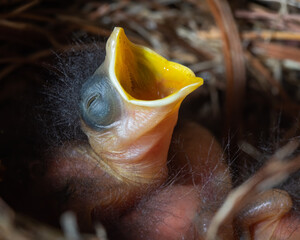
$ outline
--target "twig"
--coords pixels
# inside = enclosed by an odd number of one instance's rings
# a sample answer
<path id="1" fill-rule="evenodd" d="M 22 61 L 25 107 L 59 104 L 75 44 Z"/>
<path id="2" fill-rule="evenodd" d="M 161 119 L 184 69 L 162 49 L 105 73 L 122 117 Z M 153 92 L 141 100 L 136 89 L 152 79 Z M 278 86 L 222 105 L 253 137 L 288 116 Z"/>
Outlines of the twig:
<path id="1" fill-rule="evenodd" d="M 10 28 L 15 30 L 24 31 L 34 31 L 41 34 L 42 35 L 44 35 L 47 40 L 56 48 L 60 48 L 62 46 L 49 32 L 43 29 L 32 24 L 26 23 L 22 23 L 11 21 L 5 20 L 1 20 L 0 18 L 0 26 L 2 26 Z"/>
<path id="2" fill-rule="evenodd" d="M 238 10 L 237 12 L 236 10 L 235 16 L 238 18 L 250 19 L 255 20 L 261 19 L 262 20 L 277 20 L 281 18 L 284 21 L 296 21 L 300 23 L 300 18 L 299 14 L 293 14 L 281 15 L 277 13 L 265 12 L 256 12 L 250 11 Z"/>
<path id="3" fill-rule="evenodd" d="M 300 8 L 300 2 L 297 0 L 286 0 L 286 4 L 292 6 Z M 258 2 L 275 2 L 280 3 L 283 1 L 281 0 L 258 0 Z"/>
<path id="4" fill-rule="evenodd" d="M 24 12 L 29 9 L 36 5 L 40 2 L 39 0 L 36 0 L 32 1 L 21 6 L 11 12 L 7 14 L 2 14 L 1 13 L 0 18 L 9 18 L 17 15 L 23 12 Z"/>
<path id="5" fill-rule="evenodd" d="M 60 230 L 54 228 L 30 218 L 16 213 L 0 198 L 0 239 L 19 240 L 41 240 L 39 239 L 48 240 L 58 240 L 56 239 L 65 240 L 75 239 L 88 240 L 108 240 L 101 237 L 89 234 L 82 234 L 76 233 L 79 238 L 75 238 L 74 235 L 70 235 L 70 232 L 65 236 Z M 65 227 L 70 231 L 70 226 L 72 228 L 73 221 L 72 216 L 67 216 L 67 219 L 64 220 Z"/>
<path id="6" fill-rule="evenodd" d="M 295 105 L 292 101 L 288 95 L 282 87 L 279 82 L 276 81 L 272 76 L 268 69 L 253 55 L 249 52 L 246 52 L 245 55 L 248 62 L 253 68 L 257 70 L 257 72 L 261 75 L 276 89 L 278 93 L 282 98 L 285 101 L 292 105 Z"/>
<path id="7" fill-rule="evenodd" d="M 81 238 L 80 234 L 79 233 L 76 216 L 75 215 L 73 212 L 66 212 L 61 215 L 60 220 L 61 226 L 65 236 L 68 240 L 80 240 Z"/>
<path id="8" fill-rule="evenodd" d="M 99 240 L 108 240 L 106 231 L 103 225 L 99 223 L 96 223 L 95 227 L 97 238 L 98 236 Z"/>
<path id="9" fill-rule="evenodd" d="M 253 48 L 251 49 L 257 53 L 262 54 L 267 57 L 282 60 L 287 59 L 295 61 L 300 62 L 300 49 L 296 47 L 272 43 L 267 43 L 259 41 L 255 41 L 253 44 Z"/>
<path id="10" fill-rule="evenodd" d="M 227 1 L 213 0 L 207 0 L 209 6 L 213 14 L 217 24 L 221 31 L 223 42 L 223 51 L 225 59 L 226 67 L 227 82 L 226 93 L 226 126 L 227 128 L 226 132 L 230 129 L 234 132 L 236 131 L 240 133 L 240 128 L 243 102 L 244 100 L 244 96 L 246 80 L 246 72 L 243 51 L 237 27 L 236 25 L 229 6 Z"/>
<path id="11" fill-rule="evenodd" d="M 287 157 L 293 153 L 297 148 L 299 146 L 299 142 L 295 141 L 292 141 L 277 151 L 265 166 L 260 169 L 256 174 L 243 184 L 238 187 L 230 192 L 222 206 L 215 215 L 210 224 L 207 234 L 207 240 L 216 240 L 219 228 L 228 220 L 231 219 L 260 192 L 271 188 L 279 183 L 283 181 L 292 173 L 296 171 L 300 168 L 300 156 L 299 156 L 288 162 L 284 162 L 283 159 Z"/>
<path id="12" fill-rule="evenodd" d="M 289 40 L 300 41 L 300 33 L 285 31 L 275 31 L 263 30 L 261 31 L 251 31 L 243 32 L 242 35 L 243 40 L 250 40 L 257 39 L 272 40 L 270 39 L 277 40 Z"/>
<path id="13" fill-rule="evenodd" d="M 293 116 L 300 111 L 300 105 L 293 101 L 279 82 L 275 79 L 267 68 L 252 54 L 248 51 L 245 54 L 247 61 L 247 62 L 251 68 L 255 69 L 256 74 L 261 77 L 268 82 L 271 86 L 270 90 L 271 94 L 276 96 L 276 95 L 280 96 L 281 100 L 278 105 L 274 105 L 279 109 L 277 110 L 283 111 L 288 114 L 288 115 Z"/>
<path id="14" fill-rule="evenodd" d="M 251 40 L 255 40 L 259 39 L 266 40 L 283 40 L 296 41 L 300 41 L 300 33 L 288 31 L 277 31 L 263 30 L 259 31 L 255 30 L 256 31 L 245 31 L 241 32 L 241 38 L 248 41 Z M 219 30 L 215 29 L 211 29 L 210 31 L 198 30 L 197 34 L 200 39 L 208 40 L 213 39 L 211 40 L 216 40 L 221 38 L 221 34 Z"/>
<path id="15" fill-rule="evenodd" d="M 14 71 L 22 65 L 19 63 L 14 63 L 6 67 L 1 71 L 0 72 L 0 80 L 2 79 Z"/>
<path id="16" fill-rule="evenodd" d="M 194 47 L 187 42 L 182 38 L 178 36 L 175 30 L 171 28 L 169 28 L 169 25 L 172 23 L 168 23 L 168 26 L 167 24 L 163 25 L 160 26 L 162 32 L 168 33 L 167 34 L 168 36 L 172 36 L 173 37 L 172 39 L 178 44 L 182 46 L 188 51 L 193 53 L 199 58 L 197 59 L 206 60 L 210 60 L 213 58 L 212 55 L 204 50 Z"/>
<path id="17" fill-rule="evenodd" d="M 12 63 L 6 67 L 1 71 L 0 72 L 0 80 L 2 79 L 20 67 L 25 64 L 31 64 L 29 63 L 35 64 L 39 59 L 47 57 L 52 55 L 55 51 L 58 52 L 62 52 L 67 51 L 72 49 L 72 50 L 76 51 L 81 49 L 81 50 L 89 48 L 90 46 L 89 44 L 85 44 L 75 45 L 69 44 L 71 45 L 63 45 L 56 49 L 46 49 L 33 53 L 30 55 L 25 57 L 5 58 L 0 59 L 0 64 L 3 63 Z"/>
<path id="18" fill-rule="evenodd" d="M 11 64 L 6 67 L 1 71 L 0 72 L 0 81 L 6 77 L 8 75 L 23 65 L 23 64 L 33 62 L 41 58 L 49 56 L 53 53 L 53 50 L 49 49 L 44 50 L 40 51 L 39 51 L 30 55 L 31 56 L 26 57 L 22 57 L 7 59 L 0 59 L 0 63 L 7 63 L 12 62 Z"/>

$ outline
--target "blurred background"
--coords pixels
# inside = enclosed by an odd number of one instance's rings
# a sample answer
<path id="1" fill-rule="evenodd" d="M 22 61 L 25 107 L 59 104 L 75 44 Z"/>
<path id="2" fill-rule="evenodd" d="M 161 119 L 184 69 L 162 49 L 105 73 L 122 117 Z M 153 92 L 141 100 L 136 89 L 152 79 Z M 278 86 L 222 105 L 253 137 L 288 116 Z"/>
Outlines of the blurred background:
<path id="1" fill-rule="evenodd" d="M 104 55 L 104 44 L 115 26 L 123 27 L 128 37 L 132 41 L 149 47 L 168 59 L 185 65 L 193 70 L 196 75 L 204 78 L 204 85 L 185 100 L 179 118 L 196 121 L 211 130 L 222 144 L 227 155 L 235 186 L 239 185 L 252 175 L 277 151 L 290 142 L 299 142 L 300 131 L 300 0 L 294 0 L 203 0 L 107 1 L 92 1 L 77 0 L 73 1 L 45 0 L 30 1 L 14 0 L 0 0 L 0 197 L 4 200 L 0 204 L 0 230 L 10 239 L 32 239 L 38 235 L 50 239 L 61 233 L 57 230 L 41 227 L 39 220 L 47 221 L 47 216 L 43 216 L 36 204 L 40 199 L 33 200 L 35 194 L 32 189 L 32 180 L 44 171 L 35 163 L 43 158 L 43 154 L 50 146 L 59 144 L 70 137 L 56 136 L 61 128 L 57 119 L 54 127 L 44 117 L 44 111 L 59 115 L 44 101 L 48 86 L 50 93 L 56 95 L 53 86 L 57 84 L 57 78 L 65 67 L 66 72 L 74 74 L 87 68 L 92 72 L 95 66 L 84 66 L 91 61 L 84 61 L 87 52 L 103 49 L 99 56 L 99 63 Z M 299 172 L 294 169 L 287 172 L 292 176 L 281 185 L 289 189 L 295 203 L 300 203 Z M 288 157 L 299 162 L 299 147 L 294 147 Z M 71 53 L 73 57 L 71 61 L 62 60 Z M 68 132 L 72 131 L 72 126 L 67 126 Z M 28 216 L 37 220 L 27 220 Z"/>

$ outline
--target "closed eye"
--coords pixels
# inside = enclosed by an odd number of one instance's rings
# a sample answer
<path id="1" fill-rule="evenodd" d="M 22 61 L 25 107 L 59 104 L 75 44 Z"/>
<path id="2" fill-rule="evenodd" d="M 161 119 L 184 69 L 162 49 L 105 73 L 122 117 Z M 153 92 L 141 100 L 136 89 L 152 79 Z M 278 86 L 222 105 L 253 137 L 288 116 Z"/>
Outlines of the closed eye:
<path id="1" fill-rule="evenodd" d="M 97 95 L 92 96 L 87 103 L 86 107 L 87 109 L 90 108 L 90 107 L 93 103 L 94 102 L 99 98 L 101 97 L 100 94 L 95 94 Z"/>

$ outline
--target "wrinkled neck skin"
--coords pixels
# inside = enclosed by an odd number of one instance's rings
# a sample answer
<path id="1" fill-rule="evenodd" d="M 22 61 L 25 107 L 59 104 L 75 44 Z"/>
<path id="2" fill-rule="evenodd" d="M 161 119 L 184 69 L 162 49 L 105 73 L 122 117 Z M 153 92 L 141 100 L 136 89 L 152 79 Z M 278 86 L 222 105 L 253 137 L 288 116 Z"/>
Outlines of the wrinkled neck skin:
<path id="1" fill-rule="evenodd" d="M 82 124 L 82 128 L 88 137 L 89 143 L 77 142 L 66 143 L 56 151 L 50 159 L 47 174 L 45 179 L 47 192 L 52 190 L 62 192 L 66 199 L 61 211 L 70 210 L 76 212 L 81 230 L 92 230 L 94 220 L 105 222 L 118 216 L 132 207 L 146 194 L 150 193 L 165 182 L 168 176 L 167 163 L 167 156 L 172 135 L 177 120 L 180 101 L 171 107 L 147 108 L 128 105 L 122 113 L 121 118 L 108 129 L 97 131 L 91 129 L 86 125 Z M 68 189 L 72 191 L 70 196 Z"/>
<path id="2" fill-rule="evenodd" d="M 167 176 L 167 155 L 174 127 L 177 121 L 179 107 L 180 103 L 174 103 L 173 107 L 167 106 L 163 106 L 155 108 L 149 108 L 133 106 L 128 103 L 126 111 L 122 113 L 122 119 L 116 122 L 112 128 L 100 132 L 91 130 L 84 124 L 83 129 L 87 136 L 91 147 L 98 157 L 99 165 L 108 173 L 120 181 L 135 185 L 146 184 L 158 184 L 163 182 Z"/>
<path id="3" fill-rule="evenodd" d="M 67 198 L 65 202 L 66 208 L 73 209 L 83 220 L 84 225 L 93 226 L 87 222 L 93 219 L 111 219 L 122 215 L 132 207 L 140 200 L 164 184 L 169 176 L 167 164 L 168 153 L 174 127 L 177 121 L 179 106 L 186 96 L 203 84 L 203 80 L 199 78 L 189 69 L 177 63 L 168 61 L 148 48 L 131 43 L 126 37 L 124 30 L 116 27 L 106 44 L 106 58 L 91 78 L 84 83 L 81 89 L 81 98 L 79 103 L 82 128 L 88 139 L 88 143 L 79 142 L 69 143 L 54 154 L 54 160 L 49 165 L 47 180 L 55 190 L 66 192 Z"/>

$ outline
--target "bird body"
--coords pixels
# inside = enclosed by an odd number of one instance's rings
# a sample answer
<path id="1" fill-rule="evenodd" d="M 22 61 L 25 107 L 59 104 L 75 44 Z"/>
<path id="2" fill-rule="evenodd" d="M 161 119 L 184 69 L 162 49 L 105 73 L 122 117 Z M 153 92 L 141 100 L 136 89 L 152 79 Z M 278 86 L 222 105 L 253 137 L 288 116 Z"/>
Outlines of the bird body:
<path id="1" fill-rule="evenodd" d="M 48 161 L 48 168 L 44 181 L 50 192 L 63 191 L 66 197 L 60 207 L 64 210 L 73 210 L 77 215 L 79 224 L 83 230 L 91 230 L 95 222 L 100 221 L 108 228 L 110 239 L 164 239 L 168 240 L 183 239 L 205 239 L 210 222 L 232 188 L 232 182 L 224 151 L 209 131 L 195 123 L 187 122 L 179 126 L 173 131 L 177 121 L 179 107 L 184 98 L 203 83 L 202 79 L 195 76 L 191 70 L 179 64 L 168 61 L 151 50 L 129 42 L 122 28 L 115 28 L 107 42 L 105 60 L 94 73 L 81 86 L 79 105 L 81 128 L 88 140 L 70 141 L 55 149 Z M 276 210 L 276 202 L 279 196 L 274 189 L 261 194 L 259 201 L 251 203 L 237 218 L 241 225 L 243 234 L 251 239 L 265 239 L 261 229 L 263 223 L 277 222 L 279 226 L 269 230 L 269 235 L 280 236 L 280 226 L 290 221 L 287 214 L 292 204 L 288 194 L 282 191 L 279 199 L 283 199 L 280 215 Z M 220 239 L 239 239 L 233 219 L 229 219 L 227 223 L 218 232 Z M 262 203 L 270 203 L 271 207 L 266 207 Z M 247 222 L 247 217 L 252 217 L 253 221 Z"/>
<path id="2" fill-rule="evenodd" d="M 63 188 L 67 185 L 73 189 L 72 197 L 67 207 L 78 213 L 83 222 L 84 228 L 90 228 L 93 219 L 107 220 L 112 215 L 119 215 L 127 209 L 133 207 L 145 194 L 154 190 L 168 179 L 167 157 L 173 131 L 177 120 L 179 107 L 184 97 L 203 83 L 202 79 L 196 77 L 192 71 L 182 65 L 168 61 L 151 50 L 134 44 L 129 41 L 121 28 L 115 28 L 106 45 L 106 56 L 104 61 L 91 77 L 81 87 L 81 99 L 79 105 L 81 113 L 81 127 L 88 139 L 88 143 L 79 142 L 67 143 L 54 152 L 50 160 L 46 179 L 54 189 Z"/>

